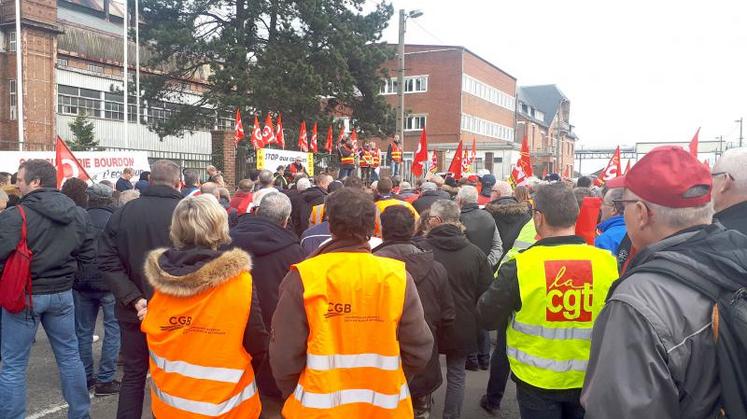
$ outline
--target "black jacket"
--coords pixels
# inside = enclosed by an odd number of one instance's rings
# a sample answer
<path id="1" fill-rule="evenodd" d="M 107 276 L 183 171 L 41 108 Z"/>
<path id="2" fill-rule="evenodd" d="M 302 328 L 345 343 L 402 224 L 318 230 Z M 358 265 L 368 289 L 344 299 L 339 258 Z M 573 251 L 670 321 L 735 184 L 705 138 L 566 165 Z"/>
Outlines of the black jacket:
<path id="1" fill-rule="evenodd" d="M 309 226 L 309 219 L 313 206 L 319 205 L 324 203 L 327 195 L 326 191 L 318 187 L 312 187 L 301 192 L 301 196 L 303 201 L 303 205 L 300 209 L 300 233 L 296 233 L 299 237 Z"/>
<path id="2" fill-rule="evenodd" d="M 461 209 L 460 220 L 465 228 L 465 233 L 469 241 L 474 244 L 487 256 L 491 251 L 493 239 L 495 234 L 496 226 L 494 219 L 489 213 L 479 208 L 478 204 L 464 204 Z"/>
<path id="3" fill-rule="evenodd" d="M 433 393 L 443 382 L 439 358 L 439 340 L 448 341 L 450 335 L 453 331 L 455 316 L 455 308 L 446 270 L 440 263 L 435 261 L 432 252 L 425 252 L 409 242 L 386 242 L 372 251 L 377 256 L 393 258 L 405 262 L 407 271 L 414 279 L 423 308 L 425 319 L 434 337 L 433 355 L 425 369 L 408 380 L 408 384 L 413 397 L 420 397 Z"/>
<path id="4" fill-rule="evenodd" d="M 291 265 L 304 261 L 305 255 L 294 233 L 274 223 L 265 217 L 254 215 L 247 215 L 240 218 L 238 225 L 231 229 L 232 246 L 244 250 L 252 256 L 253 263 L 252 272 L 254 283 L 258 293 L 263 316 L 267 329 L 270 330 L 272 317 L 278 300 L 278 289 L 282 280 L 288 272 Z"/>
<path id="5" fill-rule="evenodd" d="M 503 244 L 503 248 L 506 252 L 512 248 L 517 237 L 523 227 L 531 218 L 531 214 L 526 204 L 520 203 L 513 197 L 503 197 L 488 203 L 485 208 L 493 217 L 500 234 Z"/>
<path id="6" fill-rule="evenodd" d="M 743 234 L 747 235 L 747 201 L 745 201 L 725 209 L 715 214 L 714 219 L 721 223 L 725 228 L 739 231 Z"/>
<path id="7" fill-rule="evenodd" d="M 99 269 L 97 260 L 95 258 L 92 264 L 81 264 L 75 278 L 74 288 L 80 292 L 107 292 L 109 289 L 105 282 Z M 89 219 L 89 233 L 92 237 L 96 254 L 98 253 L 98 244 L 101 236 L 115 208 L 109 206 L 105 207 L 100 207 L 90 208 L 87 210 Z"/>
<path id="8" fill-rule="evenodd" d="M 23 206 L 27 219 L 27 244 L 33 255 L 31 264 L 32 286 L 32 295 L 61 293 L 71 289 L 79 263 L 84 264 L 91 263 L 95 257 L 92 237 L 89 233 L 87 216 L 84 209 L 79 207 L 69 198 L 54 188 L 41 188 L 29 193 L 22 198 L 18 205 Z M 0 213 L 0 271 L 8 257 L 16 248 L 20 239 L 22 220 L 17 208 L 13 207 Z"/>
<path id="9" fill-rule="evenodd" d="M 98 263 L 105 281 L 117 300 L 116 310 L 118 319 L 123 322 L 140 323 L 132 304 L 141 298 L 149 299 L 152 295 L 152 288 L 144 278 L 143 268 L 147 253 L 157 248 L 171 246 L 169 234 L 173 211 L 182 197 L 180 192 L 168 186 L 162 185 L 150 185 L 139 198 L 129 202 L 115 212 L 110 219 L 99 242 Z"/>
<path id="10" fill-rule="evenodd" d="M 125 179 L 120 177 L 117 181 L 115 187 L 116 191 L 122 192 L 128 190 L 134 189 L 134 187 L 131 182 Z"/>
<path id="11" fill-rule="evenodd" d="M 436 201 L 442 199 L 450 200 L 451 198 L 447 192 L 440 190 L 435 191 L 426 191 L 422 193 L 418 199 L 413 202 L 413 206 L 419 214 L 428 209 Z"/>
<path id="12" fill-rule="evenodd" d="M 443 264 L 448 274 L 449 282 L 456 309 L 456 316 L 452 337 L 446 341 L 440 341 L 441 347 L 438 349 L 442 352 L 454 352 L 466 354 L 477 352 L 478 321 L 476 307 L 477 301 L 490 284 L 493 276 L 485 254 L 478 248 L 469 242 L 459 227 L 447 224 L 435 227 L 429 232 L 426 240 L 419 243 L 422 248 L 432 251 L 436 260 Z"/>
<path id="13" fill-rule="evenodd" d="M 249 270 L 252 262 L 251 258 L 245 253 L 239 250 L 221 251 L 197 247 L 182 249 L 157 249 L 148 255 L 145 264 L 145 274 L 150 285 L 167 295 L 179 297 L 190 297 L 210 288 L 214 288 L 244 271 Z M 250 312 L 243 338 L 243 347 L 252 357 L 252 365 L 255 372 L 263 364 L 269 344 L 268 333 L 265 328 L 258 302 L 258 297 L 254 285 L 250 305 Z"/>

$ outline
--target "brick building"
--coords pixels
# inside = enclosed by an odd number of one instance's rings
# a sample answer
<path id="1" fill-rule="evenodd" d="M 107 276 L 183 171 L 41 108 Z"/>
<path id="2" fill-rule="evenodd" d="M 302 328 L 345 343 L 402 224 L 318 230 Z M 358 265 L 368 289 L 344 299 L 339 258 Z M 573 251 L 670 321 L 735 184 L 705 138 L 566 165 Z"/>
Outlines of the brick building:
<path id="1" fill-rule="evenodd" d="M 210 163 L 214 140 L 210 130 L 230 128 L 233 122 L 229 114 L 216 119 L 216 125 L 192 133 L 186 132 L 182 138 L 170 137 L 160 138 L 146 127 L 150 124 L 157 124 L 169 117 L 175 103 L 141 103 L 139 117 L 134 92 L 130 91 L 128 102 L 128 143 L 124 143 L 123 48 L 123 3 L 112 0 L 21 0 L 22 24 L 21 36 L 16 36 L 14 1 L 3 1 L 0 5 L 0 149 L 18 150 L 15 50 L 18 41 L 22 41 L 23 69 L 25 150 L 51 149 L 58 133 L 63 139 L 73 138 L 68 124 L 83 112 L 94 124 L 94 133 L 101 147 L 111 149 L 124 148 L 148 151 L 150 158 L 171 158 L 188 167 L 202 167 Z M 189 90 L 185 100 L 197 100 L 209 76 L 205 70 L 192 79 L 179 81 Z M 130 41 L 128 52 L 130 87 L 135 83 L 135 43 Z M 141 62 L 147 62 L 147 50 L 141 48 Z"/>
<path id="2" fill-rule="evenodd" d="M 575 143 L 577 138 L 570 123 L 570 100 L 554 85 L 540 85 L 536 86 L 521 86 L 518 90 L 518 103 L 516 111 L 517 127 L 517 138 L 519 142 L 525 135 L 528 139 L 535 176 L 540 177 L 544 171 L 551 173 L 567 174 L 572 176 L 573 172 Z"/>
<path id="3" fill-rule="evenodd" d="M 512 164 L 518 159 L 518 146 L 515 140 L 515 112 L 516 78 L 465 48 L 459 46 L 405 45 L 405 139 L 406 158 L 411 158 L 420 138 L 422 127 L 426 126 L 429 149 L 438 151 L 440 156 L 439 169 L 446 170 L 460 139 L 464 141 L 465 147 L 470 148 L 474 137 L 477 144 L 477 157 L 472 171 L 485 168 L 500 177 L 509 176 Z M 382 83 L 381 92 L 393 108 L 398 109 L 397 82 L 398 61 L 396 58 L 384 64 L 391 78 Z"/>

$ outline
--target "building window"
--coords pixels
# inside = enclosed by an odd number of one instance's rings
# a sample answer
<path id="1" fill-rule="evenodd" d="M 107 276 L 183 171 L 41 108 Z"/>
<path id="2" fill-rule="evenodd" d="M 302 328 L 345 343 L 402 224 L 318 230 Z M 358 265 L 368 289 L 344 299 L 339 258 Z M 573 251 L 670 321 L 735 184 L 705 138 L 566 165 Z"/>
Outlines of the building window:
<path id="1" fill-rule="evenodd" d="M 17 120 L 17 99 L 16 80 L 12 79 L 9 82 L 9 92 L 10 114 L 9 116 L 10 120 Z"/>
<path id="2" fill-rule="evenodd" d="M 405 131 L 414 131 L 421 130 L 425 127 L 426 123 L 426 115 L 411 115 L 406 118 L 405 125 Z"/>
<path id="3" fill-rule="evenodd" d="M 16 38 L 16 32 L 11 30 L 8 34 L 8 50 L 12 52 L 15 52 L 17 43 Z"/>
<path id="4" fill-rule="evenodd" d="M 427 92 L 428 84 L 428 75 L 420 75 L 418 76 L 413 76 L 405 77 L 404 82 L 405 86 L 404 93 L 418 93 Z M 398 83 L 397 78 L 391 78 L 387 80 L 384 80 L 380 89 L 381 94 L 398 94 Z"/>
<path id="5" fill-rule="evenodd" d="M 104 118 L 107 119 L 122 121 L 124 120 L 124 101 L 122 92 L 107 92 L 103 95 L 105 99 L 104 104 Z M 128 122 L 135 122 L 137 119 L 136 97 L 128 95 Z M 141 106 L 141 115 L 144 109 L 143 106 Z M 142 121 L 146 120 L 143 116 Z"/>
<path id="6" fill-rule="evenodd" d="M 462 130 L 490 137 L 512 142 L 514 139 L 514 129 L 480 118 L 466 114 L 462 114 L 462 122 L 461 124 Z"/>
<path id="7" fill-rule="evenodd" d="M 98 65 L 94 64 L 87 64 L 87 70 L 91 72 L 102 74 L 104 71 L 104 70 L 103 66 Z"/>
<path id="8" fill-rule="evenodd" d="M 158 126 L 164 124 L 172 115 L 177 108 L 177 104 L 166 102 L 160 102 L 156 101 L 149 104 L 148 111 L 148 118 L 147 123 L 153 126 Z"/>
<path id="9" fill-rule="evenodd" d="M 512 96 L 498 89 L 488 85 L 468 75 L 464 74 L 463 77 L 462 90 L 489 102 L 509 110 L 514 111 L 515 107 L 515 98 Z M 526 106 L 522 104 L 522 111 L 526 112 Z"/>
<path id="10" fill-rule="evenodd" d="M 62 85 L 58 85 L 58 113 L 69 115 L 80 115 L 85 114 L 89 116 L 101 117 L 101 92 L 94 90 Z"/>
<path id="11" fill-rule="evenodd" d="M 68 59 L 66 58 L 58 58 L 57 60 L 57 64 L 59 67 L 63 67 L 68 66 Z"/>

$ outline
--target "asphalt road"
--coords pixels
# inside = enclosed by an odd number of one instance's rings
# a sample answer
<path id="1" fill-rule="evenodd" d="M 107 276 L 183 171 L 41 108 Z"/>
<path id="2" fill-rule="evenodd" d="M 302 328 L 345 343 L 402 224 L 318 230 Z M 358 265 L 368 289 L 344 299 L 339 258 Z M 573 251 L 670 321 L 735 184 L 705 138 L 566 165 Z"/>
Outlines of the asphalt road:
<path id="1" fill-rule="evenodd" d="M 44 331 L 40 327 L 36 342 L 33 347 L 28 371 L 27 410 L 27 419 L 63 419 L 67 417 L 67 408 L 60 391 L 58 372 L 52 351 Z M 488 377 L 487 371 L 467 372 L 467 384 L 461 418 L 470 419 L 492 418 L 479 407 L 479 400 L 484 392 Z M 117 396 L 92 397 L 91 417 L 95 419 L 104 418 L 114 418 L 116 414 Z M 515 386 L 509 381 L 499 417 L 505 419 L 519 418 L 518 408 L 515 398 Z M 446 383 L 444 382 L 434 396 L 435 402 L 431 418 L 441 418 Z M 263 403 L 264 411 L 263 418 L 270 419 L 280 418 L 278 405 L 267 401 Z M 101 339 L 94 346 L 94 353 L 97 360 L 101 349 Z M 96 334 L 103 337 L 103 331 L 99 320 Z M 147 411 L 142 418 L 152 418 Z M 146 394 L 146 407 L 150 399 Z M 121 378 L 121 370 L 117 378 Z M 442 365 L 446 365 L 443 358 Z"/>

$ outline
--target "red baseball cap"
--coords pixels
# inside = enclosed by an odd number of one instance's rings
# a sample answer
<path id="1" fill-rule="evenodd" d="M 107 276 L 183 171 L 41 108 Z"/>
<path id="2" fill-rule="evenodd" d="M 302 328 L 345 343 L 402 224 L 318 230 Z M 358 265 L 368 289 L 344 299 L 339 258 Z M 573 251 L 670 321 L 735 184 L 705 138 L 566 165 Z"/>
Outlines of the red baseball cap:
<path id="1" fill-rule="evenodd" d="M 661 146 L 653 149 L 634 165 L 625 176 L 624 186 L 643 200 L 669 208 L 680 208 L 697 207 L 705 205 L 711 200 L 712 178 L 709 169 L 701 163 L 687 151 L 678 146 Z"/>
<path id="2" fill-rule="evenodd" d="M 625 187 L 625 176 L 623 175 L 614 178 L 606 182 L 605 185 L 608 189 L 623 188 Z"/>

